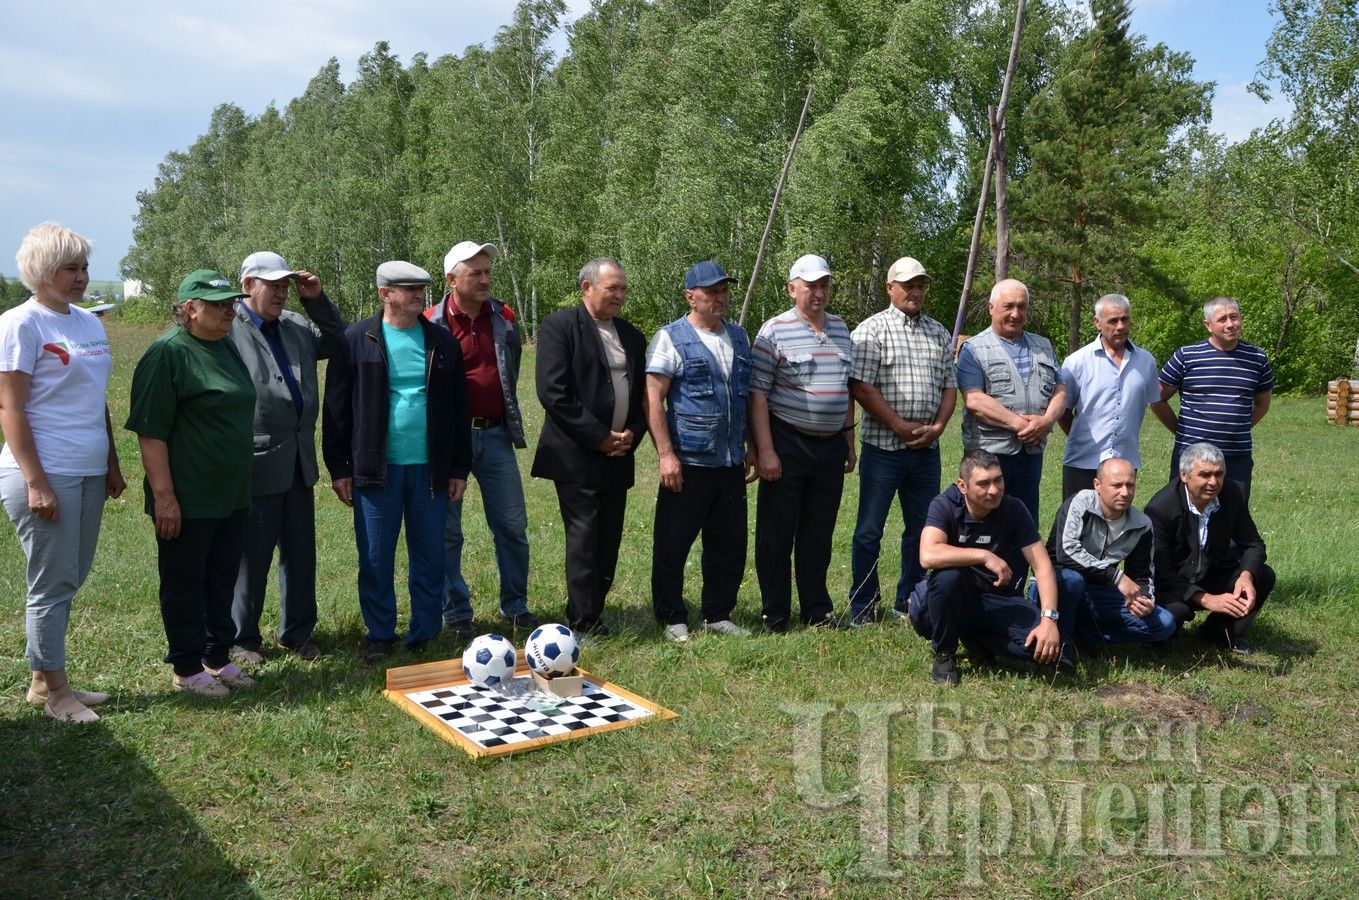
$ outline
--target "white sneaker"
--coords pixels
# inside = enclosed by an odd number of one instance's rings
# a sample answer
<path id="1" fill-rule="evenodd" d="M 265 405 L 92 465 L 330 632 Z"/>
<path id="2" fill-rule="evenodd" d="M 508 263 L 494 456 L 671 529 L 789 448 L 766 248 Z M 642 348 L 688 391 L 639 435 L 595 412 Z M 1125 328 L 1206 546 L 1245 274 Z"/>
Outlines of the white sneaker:
<path id="1" fill-rule="evenodd" d="M 665 626 L 662 634 L 663 640 L 671 642 L 687 642 L 689 639 L 689 630 L 686 624 L 680 623 Z"/>
<path id="2" fill-rule="evenodd" d="M 229 693 L 228 687 L 220 682 L 206 671 L 201 671 L 192 676 L 184 677 L 177 674 L 173 675 L 173 683 L 176 690 L 193 693 L 214 698 L 226 697 Z"/>
<path id="3" fill-rule="evenodd" d="M 708 622 L 703 625 L 705 630 L 719 634 L 740 637 L 746 637 L 750 636 L 750 631 L 736 624 L 728 619 Z"/>
<path id="4" fill-rule="evenodd" d="M 205 665 L 205 671 L 223 684 L 231 688 L 247 688 L 255 685 L 255 680 L 244 673 L 236 663 L 230 662 L 218 669 L 214 669 Z"/>

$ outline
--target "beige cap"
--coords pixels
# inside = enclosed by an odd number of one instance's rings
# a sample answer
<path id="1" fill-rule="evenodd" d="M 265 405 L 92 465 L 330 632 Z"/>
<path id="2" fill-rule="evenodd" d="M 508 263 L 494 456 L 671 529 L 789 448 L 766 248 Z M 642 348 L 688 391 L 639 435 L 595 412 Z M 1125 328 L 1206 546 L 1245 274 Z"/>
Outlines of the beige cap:
<path id="1" fill-rule="evenodd" d="M 919 261 L 910 257 L 902 257 L 895 261 L 889 269 L 887 275 L 887 282 L 908 282 L 919 277 L 930 278 Z"/>

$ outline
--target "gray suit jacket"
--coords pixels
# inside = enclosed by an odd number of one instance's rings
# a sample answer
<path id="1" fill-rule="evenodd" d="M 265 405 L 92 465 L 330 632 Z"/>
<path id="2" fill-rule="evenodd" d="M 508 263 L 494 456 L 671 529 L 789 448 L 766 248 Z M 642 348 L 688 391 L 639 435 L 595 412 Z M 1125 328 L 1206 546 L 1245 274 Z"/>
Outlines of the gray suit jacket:
<path id="1" fill-rule="evenodd" d="M 250 373 L 256 389 L 252 483 L 252 497 L 287 492 L 298 469 L 309 488 L 319 479 L 315 446 L 315 427 L 319 409 L 317 360 L 326 358 L 347 327 L 336 305 L 323 295 L 303 304 L 312 321 L 291 310 L 284 310 L 279 319 L 279 329 L 292 372 L 301 390 L 303 405 L 300 415 L 294 405 L 290 391 L 266 339 L 254 323 L 244 305 L 239 303 L 230 336 Z"/>

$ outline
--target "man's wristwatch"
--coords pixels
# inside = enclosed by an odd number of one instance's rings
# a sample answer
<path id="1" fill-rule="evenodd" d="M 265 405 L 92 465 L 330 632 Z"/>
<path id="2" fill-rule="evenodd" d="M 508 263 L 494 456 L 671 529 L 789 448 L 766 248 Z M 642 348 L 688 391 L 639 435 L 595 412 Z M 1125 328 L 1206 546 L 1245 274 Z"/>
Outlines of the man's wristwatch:
<path id="1" fill-rule="evenodd" d="M 1041 610 L 1041 617 L 1049 619 L 1055 622 L 1059 620 L 1060 616 L 1059 611 L 1055 610 Z"/>

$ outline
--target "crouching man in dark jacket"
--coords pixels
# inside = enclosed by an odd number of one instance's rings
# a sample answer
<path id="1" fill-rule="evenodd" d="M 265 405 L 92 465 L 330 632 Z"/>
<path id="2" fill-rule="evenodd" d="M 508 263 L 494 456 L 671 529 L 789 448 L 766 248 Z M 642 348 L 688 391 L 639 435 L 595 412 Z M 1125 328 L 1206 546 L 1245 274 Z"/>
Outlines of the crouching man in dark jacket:
<path id="1" fill-rule="evenodd" d="M 1210 613 L 1196 632 L 1202 641 L 1244 655 L 1251 652 L 1245 641 L 1248 630 L 1275 585 L 1275 573 L 1265 562 L 1267 550 L 1247 507 L 1246 499 L 1237 484 L 1225 480 L 1226 463 L 1222 452 L 1212 444 L 1203 442 L 1187 446 L 1179 460 L 1179 479 L 1161 489 L 1144 509 L 1154 525 L 1154 560 L 1157 597 L 1181 625 L 1201 610 Z"/>

